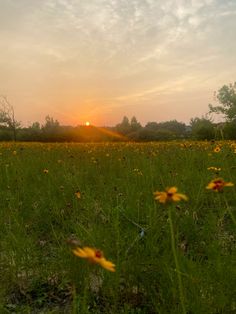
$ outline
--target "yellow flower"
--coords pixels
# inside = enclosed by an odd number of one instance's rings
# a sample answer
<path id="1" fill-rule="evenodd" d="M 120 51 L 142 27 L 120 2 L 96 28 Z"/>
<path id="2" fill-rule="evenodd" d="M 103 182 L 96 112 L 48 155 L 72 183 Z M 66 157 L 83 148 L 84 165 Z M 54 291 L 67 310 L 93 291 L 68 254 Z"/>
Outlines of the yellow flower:
<path id="1" fill-rule="evenodd" d="M 77 256 L 81 258 L 87 259 L 89 262 L 98 264 L 104 268 L 112 272 L 115 272 L 115 264 L 105 259 L 102 252 L 101 251 L 94 248 L 86 247 L 82 248 L 78 247 L 72 251 Z"/>
<path id="2" fill-rule="evenodd" d="M 162 192 L 156 191 L 155 193 L 154 191 L 155 200 L 159 201 L 161 203 L 165 203 L 169 201 L 177 202 L 181 200 L 183 200 L 187 201 L 188 199 L 188 197 L 187 196 L 183 194 L 177 193 L 177 189 L 176 187 L 172 187 L 170 188 L 166 188 L 166 190 Z"/>
<path id="3" fill-rule="evenodd" d="M 206 187 L 206 189 L 210 189 L 216 192 L 222 191 L 225 186 L 230 187 L 230 186 L 234 186 L 235 185 L 231 182 L 226 182 L 221 178 L 215 178 L 217 179 L 213 179 Z"/>
<path id="4" fill-rule="evenodd" d="M 78 192 L 75 192 L 76 197 L 79 199 L 81 198 L 81 194 L 80 191 L 76 191 Z"/>
<path id="5" fill-rule="evenodd" d="M 43 171 L 46 175 L 49 171 L 48 169 L 44 169 Z"/>
<path id="6" fill-rule="evenodd" d="M 220 146 L 216 146 L 214 149 L 215 154 L 216 153 L 219 153 L 221 150 Z"/>
<path id="7" fill-rule="evenodd" d="M 18 154 L 16 153 L 18 152 L 14 150 L 12 153 L 14 155 Z"/>
<path id="8" fill-rule="evenodd" d="M 221 171 L 221 168 L 213 167 L 208 167 L 207 170 L 210 170 L 218 172 Z"/>

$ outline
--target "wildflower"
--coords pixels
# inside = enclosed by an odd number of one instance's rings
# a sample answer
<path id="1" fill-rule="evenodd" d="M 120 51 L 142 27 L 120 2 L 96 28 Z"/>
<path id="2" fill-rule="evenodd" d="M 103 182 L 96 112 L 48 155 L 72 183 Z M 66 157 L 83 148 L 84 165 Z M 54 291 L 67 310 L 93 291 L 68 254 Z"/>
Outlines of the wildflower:
<path id="1" fill-rule="evenodd" d="M 44 169 L 43 171 L 46 175 L 49 171 L 48 169 Z"/>
<path id="2" fill-rule="evenodd" d="M 16 153 L 18 152 L 14 150 L 12 153 L 14 155 L 18 154 Z"/>
<path id="3" fill-rule="evenodd" d="M 76 197 L 79 199 L 81 198 L 81 194 L 80 191 L 76 191 L 78 192 L 75 192 Z"/>
<path id="4" fill-rule="evenodd" d="M 176 187 L 172 187 L 170 188 L 166 188 L 166 190 L 162 192 L 156 191 L 155 193 L 154 191 L 155 200 L 159 201 L 161 203 L 165 203 L 169 201 L 173 201 L 176 202 L 182 200 L 188 201 L 188 197 L 187 196 L 183 194 L 177 193 L 177 189 Z"/>
<path id="5" fill-rule="evenodd" d="M 104 268 L 112 272 L 115 272 L 115 264 L 105 259 L 102 252 L 101 251 L 94 248 L 86 247 L 82 248 L 78 247 L 77 248 L 73 250 L 74 255 L 75 255 L 81 258 L 87 259 L 89 262 L 98 264 Z"/>
<path id="6" fill-rule="evenodd" d="M 208 167 L 207 170 L 210 170 L 218 172 L 221 171 L 221 168 L 213 167 Z"/>
<path id="7" fill-rule="evenodd" d="M 215 154 L 216 153 L 219 153 L 221 150 L 220 146 L 216 146 L 214 149 Z"/>
<path id="8" fill-rule="evenodd" d="M 132 170 L 134 171 L 133 172 L 137 174 L 137 175 L 141 175 L 142 176 L 143 175 L 142 171 L 136 168 Z"/>
<path id="9" fill-rule="evenodd" d="M 225 186 L 231 187 L 229 186 L 233 186 L 235 185 L 231 182 L 226 182 L 221 178 L 215 178 L 217 179 L 213 179 L 206 187 L 206 189 L 210 189 L 216 192 L 222 191 Z"/>

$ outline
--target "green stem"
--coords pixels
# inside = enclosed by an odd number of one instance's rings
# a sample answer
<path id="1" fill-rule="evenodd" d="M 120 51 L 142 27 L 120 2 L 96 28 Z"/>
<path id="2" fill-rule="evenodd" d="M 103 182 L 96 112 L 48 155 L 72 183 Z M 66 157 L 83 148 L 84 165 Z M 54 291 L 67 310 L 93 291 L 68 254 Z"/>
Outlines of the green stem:
<path id="1" fill-rule="evenodd" d="M 171 207 L 169 207 L 168 211 L 169 223 L 171 236 L 171 240 L 172 252 L 174 257 L 175 265 L 177 273 L 179 290 L 181 304 L 183 313 L 186 314 L 186 311 L 184 297 L 182 281 L 180 269 L 176 251 L 175 239 L 174 230 L 173 224 L 172 217 Z"/>
<path id="2" fill-rule="evenodd" d="M 225 196 L 224 197 L 225 202 L 226 206 L 226 207 L 230 215 L 232 220 L 236 226 L 236 220 L 229 205 L 228 206 L 228 202 Z"/>

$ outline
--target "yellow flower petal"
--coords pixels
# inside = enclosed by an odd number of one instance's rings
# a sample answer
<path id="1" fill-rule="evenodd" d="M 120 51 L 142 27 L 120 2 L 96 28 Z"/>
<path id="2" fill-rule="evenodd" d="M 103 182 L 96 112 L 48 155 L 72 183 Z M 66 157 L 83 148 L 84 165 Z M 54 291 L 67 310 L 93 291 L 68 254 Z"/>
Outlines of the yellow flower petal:
<path id="1" fill-rule="evenodd" d="M 167 191 L 166 189 L 167 193 L 171 194 L 175 194 L 177 192 L 177 188 L 175 187 L 170 187 L 172 188 L 168 188 Z"/>
<path id="2" fill-rule="evenodd" d="M 74 249 L 73 252 L 75 255 L 81 258 L 85 258 L 88 259 L 89 262 L 96 263 L 103 267 L 104 268 L 110 271 L 115 272 L 115 264 L 105 259 L 102 252 L 101 251 L 94 248 L 87 247 L 81 248 L 77 247 L 79 248 Z"/>
<path id="3" fill-rule="evenodd" d="M 114 270 L 115 264 L 113 264 L 113 263 L 109 261 L 104 258 L 101 258 L 100 261 L 100 265 L 104 268 L 110 271 L 115 272 L 115 268 Z"/>
<path id="4" fill-rule="evenodd" d="M 155 200 L 159 201 L 161 203 L 166 203 L 168 201 L 172 201 L 176 202 L 182 200 L 188 201 L 188 197 L 186 195 L 179 193 L 177 193 L 177 187 L 169 187 L 171 188 L 166 188 L 166 191 L 162 192 L 157 191 L 155 193 L 154 191 Z"/>
<path id="5" fill-rule="evenodd" d="M 178 194 L 181 200 L 182 199 L 186 201 L 188 200 L 188 197 L 186 195 L 178 193 Z"/>

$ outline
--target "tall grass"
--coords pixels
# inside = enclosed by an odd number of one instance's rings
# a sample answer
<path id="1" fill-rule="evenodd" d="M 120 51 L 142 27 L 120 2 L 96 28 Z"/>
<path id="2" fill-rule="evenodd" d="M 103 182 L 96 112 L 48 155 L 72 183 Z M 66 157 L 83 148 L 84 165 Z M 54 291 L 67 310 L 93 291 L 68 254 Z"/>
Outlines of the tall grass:
<path id="1" fill-rule="evenodd" d="M 213 143 L 201 142 L 171 142 L 140 144 L 129 143 L 105 144 L 68 144 L 0 143 L 0 210 L 1 234 L 0 273 L 1 278 L 0 313 L 198 313 L 236 313 L 235 291 L 236 281 L 236 237 L 235 233 L 236 201 L 235 187 L 226 187 L 222 193 L 206 190 L 206 185 L 217 175 L 236 184 L 236 143 L 230 142 Z M 107 258 L 116 264 L 116 272 L 112 273 L 73 255 L 71 250 L 76 246 L 90 246 L 102 250 Z M 154 201 L 153 191 L 162 191 L 169 186 L 177 186 L 180 191 L 189 197 L 189 201 L 166 206 Z M 218 172 L 206 169 L 212 166 L 222 169 Z M 222 148 L 217 154 L 213 151 L 217 145 Z M 81 198 L 76 197 L 77 190 L 81 192 Z"/>

